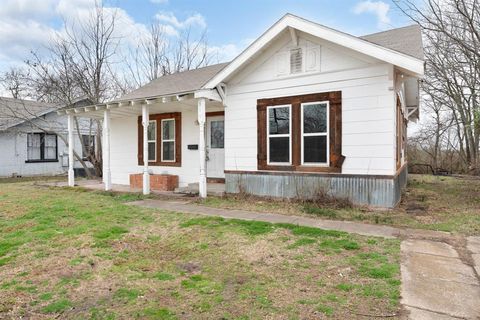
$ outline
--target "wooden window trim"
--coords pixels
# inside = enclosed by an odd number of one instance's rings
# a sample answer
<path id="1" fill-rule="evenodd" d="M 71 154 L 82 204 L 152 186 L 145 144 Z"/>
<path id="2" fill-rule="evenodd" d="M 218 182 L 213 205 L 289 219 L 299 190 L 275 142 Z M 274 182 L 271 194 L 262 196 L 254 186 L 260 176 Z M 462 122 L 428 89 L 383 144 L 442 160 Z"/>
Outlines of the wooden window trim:
<path id="1" fill-rule="evenodd" d="M 149 166 L 166 166 L 181 167 L 181 158 L 182 154 L 181 145 L 181 112 L 175 112 L 171 113 L 152 114 L 148 116 L 150 121 L 155 120 L 157 121 L 156 134 L 157 140 L 156 147 L 156 151 L 157 157 L 155 162 L 149 161 Z M 157 155 L 161 154 L 162 141 L 161 128 L 158 124 L 167 119 L 175 119 L 175 161 L 161 161 L 161 155 L 160 157 Z M 143 166 L 143 131 L 142 118 L 140 115 L 137 122 L 138 132 L 138 151 L 137 155 L 138 161 L 138 165 Z M 158 140 L 160 136 L 160 142 Z"/>
<path id="2" fill-rule="evenodd" d="M 301 95 L 257 100 L 257 146 L 258 150 L 257 159 L 257 170 L 282 171 L 313 172 L 340 173 L 343 162 L 345 158 L 342 154 L 342 95 L 340 91 Z M 301 128 L 301 104 L 304 103 L 316 102 L 319 101 L 329 101 L 329 166 L 301 165 L 301 141 L 302 137 Z M 292 121 L 291 135 L 292 161 L 292 165 L 269 165 L 267 162 L 267 130 L 266 132 L 267 110 L 268 106 L 286 105 L 287 103 L 292 105 L 291 113 Z"/>
<path id="3" fill-rule="evenodd" d="M 225 112 L 223 111 L 214 111 L 210 112 L 206 112 L 206 117 L 224 116 Z"/>

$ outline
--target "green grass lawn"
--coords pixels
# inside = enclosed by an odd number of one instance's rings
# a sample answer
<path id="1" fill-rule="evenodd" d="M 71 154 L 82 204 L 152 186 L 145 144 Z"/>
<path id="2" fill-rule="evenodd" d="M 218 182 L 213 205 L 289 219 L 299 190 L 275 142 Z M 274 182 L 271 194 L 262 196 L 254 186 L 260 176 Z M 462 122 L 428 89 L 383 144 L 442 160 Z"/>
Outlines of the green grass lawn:
<path id="1" fill-rule="evenodd" d="M 370 223 L 444 231 L 468 235 L 480 235 L 480 177 L 450 177 L 410 174 L 408 185 L 402 197 L 402 201 L 397 208 L 390 210 L 373 210 L 363 207 L 357 207 L 345 206 L 345 202 L 327 202 L 318 201 L 314 203 L 310 202 L 271 200 L 245 196 L 213 197 L 199 203 L 210 206 L 268 212 L 273 212 L 293 215 L 312 216 L 324 219 L 360 221 Z"/>
<path id="2" fill-rule="evenodd" d="M 325 318 L 350 319 L 399 313 L 399 241 L 357 236 L 335 231 L 328 231 L 291 225 L 212 218 L 133 207 L 125 203 L 138 197 L 79 190 L 40 187 L 27 183 L 2 183 L 0 187 L 0 318 L 63 319 L 310 319 Z"/>

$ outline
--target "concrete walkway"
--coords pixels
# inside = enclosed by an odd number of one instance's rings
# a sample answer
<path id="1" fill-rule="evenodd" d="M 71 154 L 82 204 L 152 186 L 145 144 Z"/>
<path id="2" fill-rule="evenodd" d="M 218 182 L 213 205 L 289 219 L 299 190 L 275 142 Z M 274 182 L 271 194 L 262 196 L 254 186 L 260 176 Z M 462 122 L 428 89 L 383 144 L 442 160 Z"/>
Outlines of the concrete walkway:
<path id="1" fill-rule="evenodd" d="M 402 242 L 401 246 L 402 258 L 401 270 L 402 280 L 402 304 L 410 313 L 410 319 L 480 319 L 480 288 L 478 275 L 466 259 L 459 250 L 446 243 L 434 241 L 409 239 Z M 480 245 L 475 248 L 480 251 Z"/>
<path id="2" fill-rule="evenodd" d="M 279 214 L 214 208 L 199 205 L 181 199 L 177 201 L 153 200 L 145 200 L 129 203 L 137 206 L 218 217 L 260 221 L 275 223 L 287 223 L 330 230 L 336 230 L 363 235 L 402 239 L 401 248 L 402 304 L 409 314 L 407 319 L 420 320 L 480 319 L 480 237 L 471 237 L 467 239 L 452 236 L 448 233 L 413 229 L 406 229 L 352 222 L 324 220 L 305 217 L 283 215 Z"/>
<path id="3" fill-rule="evenodd" d="M 176 201 L 171 201 L 149 199 L 141 201 L 131 202 L 129 204 L 145 207 L 173 211 L 235 219 L 251 220 L 275 223 L 288 223 L 303 226 L 307 226 L 319 228 L 327 230 L 336 230 L 368 236 L 375 236 L 389 238 L 416 238 L 420 237 L 439 238 L 448 237 L 449 233 L 432 231 L 412 229 L 404 229 L 381 225 L 374 225 L 356 222 L 327 220 L 297 216 L 291 216 L 273 213 L 265 213 L 242 210 L 216 208 L 199 205 L 187 200 L 179 199 Z"/>

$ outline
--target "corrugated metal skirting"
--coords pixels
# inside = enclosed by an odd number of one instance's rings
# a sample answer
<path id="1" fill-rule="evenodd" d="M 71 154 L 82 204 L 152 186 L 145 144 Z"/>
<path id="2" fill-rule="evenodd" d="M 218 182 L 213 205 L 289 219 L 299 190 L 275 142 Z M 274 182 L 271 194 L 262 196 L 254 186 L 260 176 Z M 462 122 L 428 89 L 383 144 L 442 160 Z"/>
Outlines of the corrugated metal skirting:
<path id="1" fill-rule="evenodd" d="M 327 177 L 323 175 L 310 175 L 300 174 L 296 175 L 291 173 L 285 174 L 280 173 L 276 174 L 246 173 L 226 173 L 226 193 L 244 193 L 270 197 L 308 199 L 312 199 L 326 194 L 333 197 L 347 199 L 355 204 L 366 205 L 381 207 L 394 207 L 400 201 L 402 188 L 406 185 L 407 170 L 406 167 L 401 173 L 394 178 L 369 176 L 352 176 L 348 175 Z"/>

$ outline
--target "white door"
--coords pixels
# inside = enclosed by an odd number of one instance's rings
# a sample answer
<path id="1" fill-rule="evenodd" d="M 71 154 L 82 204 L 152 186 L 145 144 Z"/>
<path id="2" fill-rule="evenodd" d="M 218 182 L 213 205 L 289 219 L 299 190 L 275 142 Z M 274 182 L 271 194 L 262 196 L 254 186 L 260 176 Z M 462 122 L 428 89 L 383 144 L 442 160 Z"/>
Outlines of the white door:
<path id="1" fill-rule="evenodd" d="M 212 178 L 225 178 L 224 171 L 225 162 L 224 145 L 224 116 L 215 116 L 213 117 L 208 117 L 207 120 L 207 177 Z"/>

